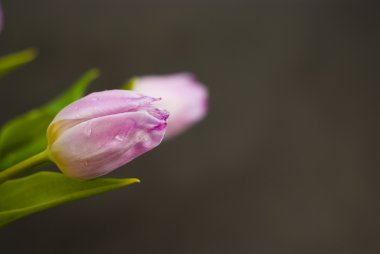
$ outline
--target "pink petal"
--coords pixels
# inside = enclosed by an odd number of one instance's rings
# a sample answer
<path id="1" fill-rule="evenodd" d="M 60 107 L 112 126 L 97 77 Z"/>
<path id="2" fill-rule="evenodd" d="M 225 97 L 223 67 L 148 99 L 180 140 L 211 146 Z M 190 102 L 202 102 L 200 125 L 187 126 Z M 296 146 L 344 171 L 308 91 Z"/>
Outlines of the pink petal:
<path id="1" fill-rule="evenodd" d="M 133 90 L 149 96 L 158 97 L 162 99 L 155 104 L 171 112 L 168 121 L 168 125 L 165 137 L 166 140 L 183 132 L 199 121 L 204 118 L 208 110 L 208 92 L 205 86 L 196 80 L 192 74 L 183 73 L 179 74 L 156 76 L 145 76 L 137 79 Z"/>

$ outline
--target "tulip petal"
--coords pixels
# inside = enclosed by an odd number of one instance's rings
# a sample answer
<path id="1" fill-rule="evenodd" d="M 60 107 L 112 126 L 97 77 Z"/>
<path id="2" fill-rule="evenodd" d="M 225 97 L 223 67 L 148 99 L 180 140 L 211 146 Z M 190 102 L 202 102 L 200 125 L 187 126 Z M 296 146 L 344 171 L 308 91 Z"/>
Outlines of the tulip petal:
<path id="1" fill-rule="evenodd" d="M 147 97 L 135 92 L 122 90 L 108 90 L 110 91 L 96 92 L 86 96 L 79 100 L 69 105 L 59 112 L 55 118 L 54 117 L 53 123 L 63 120 L 74 119 L 82 119 L 82 121 L 99 117 L 133 111 L 142 106 L 148 105 L 153 102 L 159 100 L 158 98 Z"/>
<path id="2" fill-rule="evenodd" d="M 65 174 L 73 178 L 82 179 L 91 179 L 106 174 L 132 160 L 138 156 L 155 147 L 160 144 L 164 134 L 166 123 L 166 112 L 161 113 L 161 119 L 154 116 L 151 111 L 139 110 L 141 111 L 123 113 L 103 116 L 88 120 L 78 124 L 68 129 L 58 136 L 54 143 L 50 147 L 50 154 L 51 158 Z"/>
<path id="3" fill-rule="evenodd" d="M 165 139 L 170 138 L 179 134 L 186 130 L 194 124 L 202 119 L 207 114 L 208 106 L 208 92 L 205 86 L 196 80 L 194 75 L 186 73 L 181 73 L 179 74 L 156 76 L 145 76 L 134 80 L 133 90 L 149 96 L 158 97 L 162 99 L 156 103 L 156 105 L 169 111 L 170 113 Z"/>

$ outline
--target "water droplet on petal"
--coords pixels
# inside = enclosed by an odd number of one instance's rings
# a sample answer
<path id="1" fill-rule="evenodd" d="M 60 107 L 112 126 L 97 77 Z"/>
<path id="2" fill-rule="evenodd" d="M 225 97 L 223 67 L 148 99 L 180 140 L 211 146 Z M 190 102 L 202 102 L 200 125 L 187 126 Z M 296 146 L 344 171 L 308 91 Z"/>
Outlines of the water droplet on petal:
<path id="1" fill-rule="evenodd" d="M 119 134 L 115 136 L 115 139 L 119 141 L 124 141 L 124 137 L 125 138 L 123 135 Z"/>
<path id="2" fill-rule="evenodd" d="M 92 129 L 90 125 L 88 128 L 87 126 L 84 130 L 84 134 L 88 137 L 90 137 L 92 133 Z"/>

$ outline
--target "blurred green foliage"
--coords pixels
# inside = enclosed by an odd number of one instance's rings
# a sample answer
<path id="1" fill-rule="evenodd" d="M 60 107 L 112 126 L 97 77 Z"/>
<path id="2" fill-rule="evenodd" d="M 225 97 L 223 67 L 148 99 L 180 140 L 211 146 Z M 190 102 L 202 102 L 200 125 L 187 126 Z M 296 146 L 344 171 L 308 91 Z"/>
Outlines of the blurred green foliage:
<path id="1" fill-rule="evenodd" d="M 139 183 L 138 179 L 131 178 L 125 179 L 115 179 L 99 178 L 94 180 L 84 181 L 73 180 L 59 173 L 47 172 L 40 172 L 30 176 L 6 182 L 0 186 L 0 227 L 30 214 L 40 211 L 68 202 L 92 196 L 115 189 L 127 186 L 134 183 Z"/>
<path id="2" fill-rule="evenodd" d="M 27 49 L 20 52 L 14 53 L 4 56 L 0 58 L 0 77 L 1 77 L 17 68 L 26 64 L 32 61 L 36 58 L 37 54 L 37 53 L 36 49 L 32 48 L 28 49 Z"/>
<path id="3" fill-rule="evenodd" d="M 11 120 L 3 126 L 0 132 L 0 171 L 1 171 L 17 163 L 46 149 L 47 144 L 46 135 L 47 128 L 57 113 L 64 107 L 74 101 L 81 98 L 84 95 L 89 84 L 99 76 L 99 71 L 96 69 L 92 69 L 87 72 L 70 88 L 61 95 L 43 107 L 32 110 Z"/>

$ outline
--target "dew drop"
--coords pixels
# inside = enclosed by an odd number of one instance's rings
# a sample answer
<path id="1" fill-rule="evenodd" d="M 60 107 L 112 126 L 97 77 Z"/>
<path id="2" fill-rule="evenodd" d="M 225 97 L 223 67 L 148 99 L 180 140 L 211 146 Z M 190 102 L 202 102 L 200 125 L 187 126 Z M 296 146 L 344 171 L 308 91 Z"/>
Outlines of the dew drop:
<path id="1" fill-rule="evenodd" d="M 88 161 L 83 161 L 83 167 L 87 167 L 88 165 Z"/>
<path id="2" fill-rule="evenodd" d="M 90 127 L 88 127 L 84 129 L 84 134 L 88 137 L 90 137 L 92 133 L 92 128 Z"/>
<path id="3" fill-rule="evenodd" d="M 115 139 L 119 141 L 123 141 L 125 137 L 124 136 L 119 134 L 120 135 L 117 135 L 116 134 Z"/>

